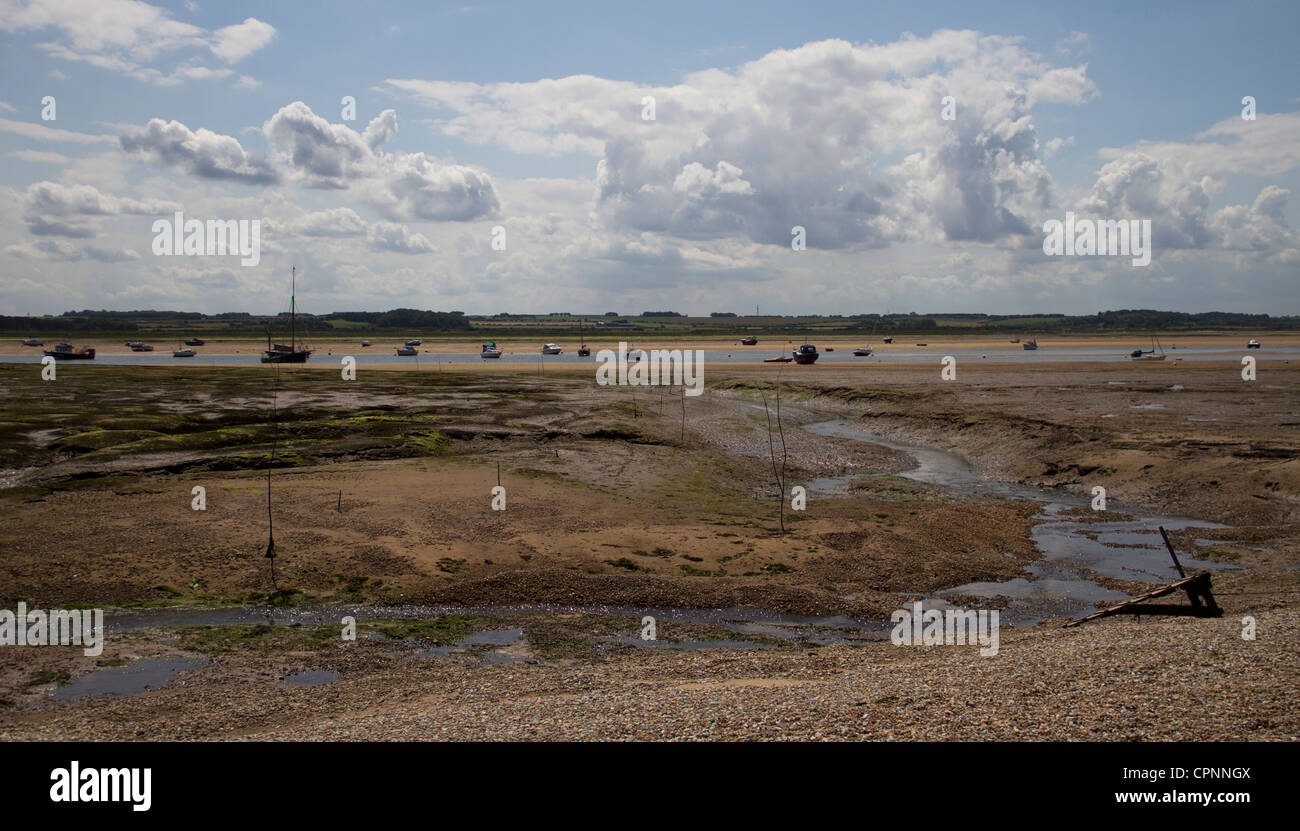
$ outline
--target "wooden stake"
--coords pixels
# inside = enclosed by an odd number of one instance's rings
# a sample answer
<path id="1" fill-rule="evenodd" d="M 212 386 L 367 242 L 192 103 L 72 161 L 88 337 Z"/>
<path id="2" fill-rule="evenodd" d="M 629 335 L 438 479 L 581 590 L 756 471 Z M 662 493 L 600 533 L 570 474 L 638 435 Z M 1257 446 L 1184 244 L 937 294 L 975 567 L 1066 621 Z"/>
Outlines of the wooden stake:
<path id="1" fill-rule="evenodd" d="M 1186 578 L 1186 574 L 1179 561 L 1176 553 L 1163 526 L 1159 526 L 1159 531 L 1169 552 L 1175 567 L 1181 578 Z"/>

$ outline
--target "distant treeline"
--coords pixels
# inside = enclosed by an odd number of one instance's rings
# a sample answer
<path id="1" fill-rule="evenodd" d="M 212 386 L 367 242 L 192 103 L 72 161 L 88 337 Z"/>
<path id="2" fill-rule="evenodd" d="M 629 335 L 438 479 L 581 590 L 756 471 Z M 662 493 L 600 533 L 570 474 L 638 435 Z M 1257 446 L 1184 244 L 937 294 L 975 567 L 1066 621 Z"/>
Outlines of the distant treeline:
<path id="1" fill-rule="evenodd" d="M 986 329 L 1036 331 L 1101 332 L 1130 330 L 1151 331 L 1182 331 L 1206 329 L 1258 329 L 1287 330 L 1300 329 L 1300 317 L 1221 312 L 1189 313 L 1141 309 L 1100 312 L 1094 315 L 1041 314 L 1037 315 L 934 314 L 924 315 L 854 315 L 859 328 L 897 329 L 911 331 Z"/>
<path id="2" fill-rule="evenodd" d="M 385 312 L 341 312 L 328 315 L 329 318 L 365 324 L 378 329 L 412 329 L 445 331 L 460 330 L 470 330 L 471 324 L 461 311 L 439 312 L 401 308 Z"/>
<path id="3" fill-rule="evenodd" d="M 19 333 L 110 333 L 154 332 L 163 330 L 208 331 L 241 334 L 247 331 L 260 332 L 268 328 L 278 330 L 287 326 L 288 313 L 271 316 L 256 316 L 242 312 L 223 313 L 214 315 L 188 312 L 147 310 L 129 311 L 84 310 L 66 312 L 58 316 L 38 317 L 0 316 L 0 331 Z M 472 327 L 462 311 L 441 312 L 403 308 L 382 312 L 344 312 L 325 315 L 298 314 L 299 329 L 316 331 L 335 329 L 330 319 L 356 325 L 345 327 L 350 331 L 375 330 L 466 331 Z"/>
<path id="4" fill-rule="evenodd" d="M 1216 312 L 1190 313 L 1141 309 L 1098 312 L 1094 315 L 1033 314 L 1029 315 L 996 315 L 961 313 L 918 313 L 749 317 L 720 312 L 697 318 L 670 312 L 646 312 L 630 321 L 620 318 L 616 321 L 632 331 L 648 331 L 686 335 L 790 334 L 877 333 L 977 334 L 991 332 L 1018 335 L 1136 331 L 1253 330 L 1300 330 L 1300 316 Z M 130 311 L 84 310 L 43 317 L 0 316 L 0 332 L 32 335 L 92 333 L 166 337 L 175 335 L 222 334 L 233 336 L 263 336 L 269 328 L 275 334 L 288 329 L 288 314 L 257 316 L 238 311 L 211 315 L 177 311 Z M 298 314 L 299 333 L 380 334 L 387 332 L 458 333 L 478 328 L 491 335 L 506 323 L 510 333 L 522 336 L 554 336 L 576 331 L 579 320 L 546 315 L 494 315 L 490 317 L 469 317 L 458 311 L 443 312 L 403 308 L 382 312 L 339 312 L 326 315 Z"/>

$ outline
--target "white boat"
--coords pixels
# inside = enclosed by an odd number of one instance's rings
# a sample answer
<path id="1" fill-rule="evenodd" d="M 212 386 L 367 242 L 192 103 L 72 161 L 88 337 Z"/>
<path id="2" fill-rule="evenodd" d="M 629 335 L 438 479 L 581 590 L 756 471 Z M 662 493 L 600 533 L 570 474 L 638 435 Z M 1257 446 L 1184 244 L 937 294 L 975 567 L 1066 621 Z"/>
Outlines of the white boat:
<path id="1" fill-rule="evenodd" d="M 562 353 L 562 349 L 559 345 L 552 343 L 547 343 L 542 347 L 541 354 L 546 355 L 557 355 Z"/>
<path id="2" fill-rule="evenodd" d="M 178 349 L 173 351 L 173 357 L 178 358 L 195 357 L 197 354 L 196 350 L 189 348 L 185 348 L 183 349 Z"/>
<path id="3" fill-rule="evenodd" d="M 404 346 L 396 348 L 396 356 L 418 356 L 418 350 L 410 346 Z"/>
<path id="4" fill-rule="evenodd" d="M 1261 344 L 1259 340 L 1255 339 L 1252 339 L 1248 342 L 1247 347 L 1249 349 L 1262 349 Z"/>
<path id="5" fill-rule="evenodd" d="M 854 350 L 853 355 L 859 357 L 866 357 L 871 355 L 873 350 L 868 346 L 865 345 Z"/>
<path id="6" fill-rule="evenodd" d="M 502 352 L 493 341 L 488 341 L 483 344 L 481 354 L 481 358 L 488 359 L 498 359 L 502 356 Z"/>

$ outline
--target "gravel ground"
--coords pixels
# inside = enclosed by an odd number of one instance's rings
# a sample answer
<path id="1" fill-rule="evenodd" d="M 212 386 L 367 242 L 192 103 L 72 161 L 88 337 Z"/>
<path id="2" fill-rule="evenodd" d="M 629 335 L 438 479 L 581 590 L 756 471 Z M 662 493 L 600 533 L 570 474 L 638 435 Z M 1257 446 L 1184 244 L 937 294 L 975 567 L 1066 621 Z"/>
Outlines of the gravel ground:
<path id="1" fill-rule="evenodd" d="M 630 648 L 594 664 L 541 661 L 494 665 L 463 658 L 399 660 L 383 668 L 359 668 L 332 685 L 295 690 L 272 680 L 286 667 L 272 663 L 251 674 L 242 655 L 192 675 L 183 685 L 128 698 L 99 700 L 88 706 L 8 713 L 0 718 L 0 735 L 7 739 L 414 740 L 837 740 L 1296 740 L 1300 733 L 1294 681 L 1300 671 L 1300 611 L 1290 608 L 1259 610 L 1257 640 L 1242 640 L 1239 619 L 1109 619 L 1071 629 L 1004 630 L 999 654 L 982 658 L 973 647 L 896 647 L 889 643 L 809 649 L 685 651 Z"/>

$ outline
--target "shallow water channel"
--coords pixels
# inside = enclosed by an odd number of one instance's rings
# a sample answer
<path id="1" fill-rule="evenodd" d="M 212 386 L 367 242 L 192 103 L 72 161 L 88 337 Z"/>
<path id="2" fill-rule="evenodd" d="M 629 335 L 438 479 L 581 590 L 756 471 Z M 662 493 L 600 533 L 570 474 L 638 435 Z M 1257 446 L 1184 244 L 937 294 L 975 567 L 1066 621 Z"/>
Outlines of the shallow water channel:
<path id="1" fill-rule="evenodd" d="M 955 498 L 995 496 L 1043 503 L 1031 536 L 1043 559 L 1026 567 L 1027 577 L 1001 582 L 976 582 L 946 589 L 930 602 L 941 608 L 945 594 L 1009 598 L 1001 618 L 1012 625 L 1031 625 L 1045 617 L 1079 616 L 1094 611 L 1096 601 L 1123 600 L 1127 595 L 1101 586 L 1076 574 L 1080 566 L 1100 575 L 1133 581 L 1168 582 L 1179 578 L 1157 529 L 1176 530 L 1188 528 L 1220 529 L 1226 527 L 1215 523 L 1162 515 L 1108 501 L 1109 510 L 1132 518 L 1114 521 L 1080 521 L 1061 512 L 1091 504 L 1087 497 L 1034 486 L 983 479 L 962 454 L 929 446 L 895 441 L 851 425 L 840 418 L 805 425 L 803 429 L 812 434 L 872 443 L 908 454 L 916 460 L 916 466 L 897 475 L 941 487 Z M 842 494 L 860 474 L 814 479 L 807 484 L 811 493 Z M 1184 568 L 1234 569 L 1238 566 L 1198 559 L 1180 551 L 1179 558 Z"/>

